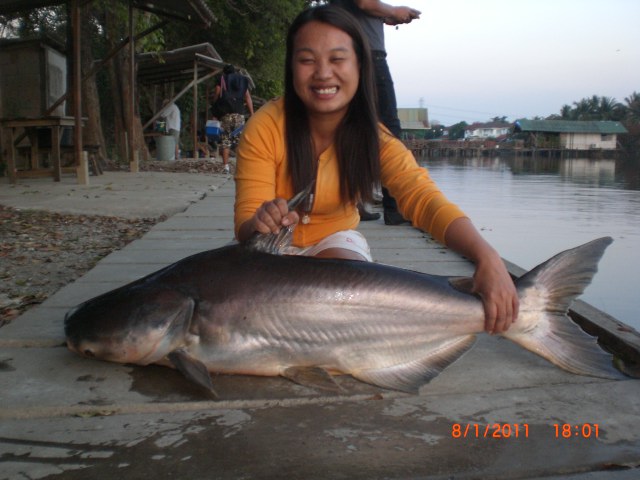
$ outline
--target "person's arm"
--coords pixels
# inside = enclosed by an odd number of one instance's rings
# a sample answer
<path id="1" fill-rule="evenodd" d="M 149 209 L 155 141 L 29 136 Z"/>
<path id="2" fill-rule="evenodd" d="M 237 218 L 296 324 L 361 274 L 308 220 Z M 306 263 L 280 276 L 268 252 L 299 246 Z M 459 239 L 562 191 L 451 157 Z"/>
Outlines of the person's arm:
<path id="1" fill-rule="evenodd" d="M 445 234 L 445 242 L 448 247 L 471 260 L 475 265 L 473 292 L 479 295 L 483 302 L 485 317 L 485 331 L 489 333 L 500 333 L 506 331 L 517 318 L 519 307 L 519 300 L 515 286 L 502 260 L 496 251 L 479 233 L 467 217 L 455 219 L 448 227 Z"/>
<path id="2" fill-rule="evenodd" d="M 369 15 L 377 17 L 384 18 L 386 23 L 390 25 L 404 24 L 409 23 L 415 19 L 419 19 L 421 12 L 415 9 L 405 6 L 393 6 L 378 0 L 353 0 L 356 6 L 367 13 Z"/>
<path id="3" fill-rule="evenodd" d="M 254 109 L 253 105 L 252 98 L 248 89 L 245 92 L 244 99 L 246 104 L 249 111 L 249 114 L 252 115 L 254 114 Z"/>
<path id="4" fill-rule="evenodd" d="M 278 177 L 279 167 L 284 160 L 284 126 L 281 100 L 268 103 L 256 113 L 246 124 L 236 154 L 237 162 L 235 179 L 236 185 L 236 195 L 234 211 L 234 227 L 237 240 L 242 243 L 247 241 L 255 232 L 266 233 L 276 233 L 284 226 L 290 226 L 298 223 L 299 217 L 296 211 L 289 211 L 286 199 L 294 194 L 283 185 L 279 185 Z"/>
<path id="5" fill-rule="evenodd" d="M 485 312 L 485 330 L 489 333 L 499 333 L 507 330 L 517 316 L 519 303 L 515 287 L 498 253 L 487 243 L 461 209 L 447 199 L 425 169 L 420 167 L 411 153 L 400 141 L 382 129 L 381 168 L 383 184 L 397 201 L 400 212 L 417 227 L 429 233 L 438 241 L 474 262 L 475 268 L 473 291 L 481 296 Z"/>
<path id="6" fill-rule="evenodd" d="M 221 89 L 220 85 L 216 85 L 215 90 L 213 96 L 212 103 L 215 103 L 220 96 L 221 90 Z"/>

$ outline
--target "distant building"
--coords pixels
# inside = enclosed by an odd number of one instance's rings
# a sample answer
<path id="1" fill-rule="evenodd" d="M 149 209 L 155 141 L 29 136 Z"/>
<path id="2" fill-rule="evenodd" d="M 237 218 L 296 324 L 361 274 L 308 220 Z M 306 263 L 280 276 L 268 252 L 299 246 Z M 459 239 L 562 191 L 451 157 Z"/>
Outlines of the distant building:
<path id="1" fill-rule="evenodd" d="M 626 129 L 620 122 L 610 121 L 577 121 L 555 120 L 529 120 L 523 119 L 515 122 L 514 133 L 520 133 L 525 138 L 524 147 L 529 148 L 553 148 L 573 150 L 592 150 L 596 149 L 613 150 L 617 149 L 617 135 L 627 133 Z"/>
<path id="2" fill-rule="evenodd" d="M 398 108 L 397 111 L 401 126 L 403 139 L 412 138 L 424 138 L 427 130 L 430 128 L 428 117 L 428 110 L 425 108 Z"/>
<path id="3" fill-rule="evenodd" d="M 495 139 L 508 135 L 511 125 L 505 122 L 495 122 L 479 123 L 477 122 L 465 128 L 464 137 L 465 140 L 481 140 L 490 138 Z"/>

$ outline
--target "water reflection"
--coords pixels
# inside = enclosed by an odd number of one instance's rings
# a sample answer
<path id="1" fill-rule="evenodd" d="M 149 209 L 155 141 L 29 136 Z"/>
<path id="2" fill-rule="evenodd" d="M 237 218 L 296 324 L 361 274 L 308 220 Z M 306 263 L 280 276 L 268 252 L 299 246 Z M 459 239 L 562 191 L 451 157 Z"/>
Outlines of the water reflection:
<path id="1" fill-rule="evenodd" d="M 447 164 L 452 167 L 472 167 L 500 171 L 508 170 L 514 175 L 558 175 L 564 180 L 582 184 L 633 190 L 640 190 L 640 158 L 602 159 L 593 159 L 581 158 L 575 159 L 516 157 L 511 158 L 497 157 L 476 157 L 472 158 L 462 157 L 449 157 L 445 158 L 418 158 L 418 160 L 426 166 Z"/>
<path id="2" fill-rule="evenodd" d="M 622 321 L 640 330 L 639 301 L 636 288 L 640 283 L 640 256 L 637 251 L 640 241 L 640 189 L 638 185 L 640 166 L 623 160 L 603 159 L 557 159 L 527 158 L 434 158 L 422 159 L 444 192 L 467 212 L 476 225 L 504 257 L 525 268 L 531 268 L 543 260 L 560 251 L 605 235 L 612 236 L 615 240 L 600 264 L 599 272 L 582 298 Z"/>

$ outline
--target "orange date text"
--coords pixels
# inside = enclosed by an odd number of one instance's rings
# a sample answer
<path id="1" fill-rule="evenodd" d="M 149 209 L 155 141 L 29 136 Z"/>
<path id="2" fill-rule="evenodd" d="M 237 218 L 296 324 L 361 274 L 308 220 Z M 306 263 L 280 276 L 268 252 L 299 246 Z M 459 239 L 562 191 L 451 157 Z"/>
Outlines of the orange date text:
<path id="1" fill-rule="evenodd" d="M 525 423 L 492 423 L 488 424 L 466 423 L 453 423 L 451 433 L 452 438 L 493 438 L 497 439 L 520 438 L 529 438 L 529 425 Z"/>

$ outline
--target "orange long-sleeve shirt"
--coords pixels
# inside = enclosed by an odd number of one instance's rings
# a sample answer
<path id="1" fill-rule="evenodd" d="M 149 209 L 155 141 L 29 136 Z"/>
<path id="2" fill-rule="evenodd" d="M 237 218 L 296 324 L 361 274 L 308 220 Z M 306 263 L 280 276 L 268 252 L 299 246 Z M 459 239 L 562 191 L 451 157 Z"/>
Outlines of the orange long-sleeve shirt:
<path id="1" fill-rule="evenodd" d="M 289 199 L 295 194 L 288 173 L 285 138 L 284 105 L 283 98 L 268 103 L 255 113 L 245 126 L 237 152 L 235 219 L 236 236 L 241 225 L 252 217 L 263 202 L 279 197 Z M 429 233 L 443 244 L 447 227 L 456 219 L 465 216 L 461 210 L 447 199 L 430 177 L 426 169 L 418 165 L 412 153 L 397 139 L 380 127 L 380 155 L 382 183 L 396 200 L 400 212 L 416 226 Z M 345 204 L 341 202 L 338 164 L 335 149 L 331 147 L 320 155 L 313 208 L 309 215 L 309 224 L 297 224 L 294 232 L 293 245 L 301 247 L 312 245 L 331 234 L 346 229 L 355 229 L 359 222 L 359 215 L 355 204 Z"/>

